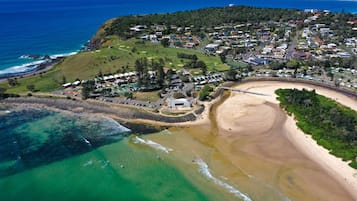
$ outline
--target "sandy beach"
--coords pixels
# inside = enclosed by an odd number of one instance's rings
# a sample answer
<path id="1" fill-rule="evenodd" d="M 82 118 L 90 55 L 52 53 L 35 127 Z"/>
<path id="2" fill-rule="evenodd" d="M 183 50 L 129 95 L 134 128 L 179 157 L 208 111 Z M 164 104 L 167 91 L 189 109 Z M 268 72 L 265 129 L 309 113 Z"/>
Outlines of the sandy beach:
<path id="1" fill-rule="evenodd" d="M 217 146 L 222 152 L 226 152 L 233 162 L 243 162 L 235 158 L 234 154 L 241 154 L 243 151 L 246 155 L 255 157 L 260 160 L 266 160 L 280 168 L 286 163 L 289 164 L 295 163 L 296 168 L 290 170 L 286 180 L 282 178 L 281 180 L 277 181 L 281 189 L 288 194 L 295 194 L 288 188 L 300 188 L 307 184 L 316 195 L 305 191 L 305 194 L 293 196 L 302 200 L 353 200 L 357 199 L 357 171 L 350 167 L 347 163 L 336 157 L 330 154 L 322 147 L 318 145 L 309 135 L 305 135 L 300 129 L 298 129 L 293 118 L 286 115 L 279 107 L 274 91 L 279 88 L 315 89 L 317 93 L 333 99 L 357 111 L 357 101 L 340 93 L 324 88 L 310 85 L 271 81 L 261 81 L 257 82 L 248 82 L 236 86 L 237 88 L 266 94 L 269 96 L 261 96 L 236 92 L 232 92 L 229 98 L 218 107 L 217 112 L 217 121 L 220 130 L 219 135 L 226 144 L 231 150 Z M 261 170 L 254 171 L 251 167 L 245 167 L 241 165 L 239 166 L 252 174 L 259 175 Z M 268 180 L 273 179 L 268 176 L 260 175 Z M 270 170 L 273 176 L 274 171 Z"/>
<path id="2" fill-rule="evenodd" d="M 22 98 L 7 100 L 11 104 L 51 108 L 82 113 L 100 114 L 117 120 L 172 127 L 172 131 L 182 133 L 173 140 L 172 136 L 158 135 L 153 136 L 154 140 L 167 146 L 181 151 L 173 154 L 180 154 L 189 162 L 198 155 L 205 159 L 215 173 L 242 187 L 244 191 L 257 196 L 258 200 L 267 195 L 270 188 L 275 189 L 274 197 L 264 200 L 279 200 L 344 201 L 357 200 L 357 171 L 350 167 L 340 159 L 330 154 L 310 137 L 298 129 L 293 118 L 288 116 L 280 107 L 275 94 L 275 90 L 281 88 L 315 89 L 317 93 L 333 99 L 357 111 L 357 101 L 345 95 L 327 88 L 305 84 L 274 81 L 254 81 L 238 84 L 234 87 L 241 89 L 265 94 L 268 96 L 263 96 L 237 92 L 231 92 L 229 98 L 225 95 L 205 103 L 205 110 L 192 121 L 192 117 L 182 117 L 175 119 L 146 114 L 132 109 L 93 102 L 31 98 Z M 258 188 L 255 184 L 264 185 Z M 181 139 L 185 143 L 180 143 Z M 278 192 L 282 192 L 281 196 Z"/>

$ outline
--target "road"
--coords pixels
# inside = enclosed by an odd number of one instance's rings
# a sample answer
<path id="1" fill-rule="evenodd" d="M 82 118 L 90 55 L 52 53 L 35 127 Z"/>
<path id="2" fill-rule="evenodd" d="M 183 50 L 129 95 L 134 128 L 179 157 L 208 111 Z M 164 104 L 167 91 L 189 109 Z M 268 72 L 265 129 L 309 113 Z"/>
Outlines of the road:
<path id="1" fill-rule="evenodd" d="M 286 54 L 285 58 L 288 60 L 292 59 L 294 51 L 295 51 L 295 47 L 297 46 L 298 38 L 298 31 L 296 31 L 296 33 L 294 37 L 290 43 L 288 49 L 287 53 Z"/>

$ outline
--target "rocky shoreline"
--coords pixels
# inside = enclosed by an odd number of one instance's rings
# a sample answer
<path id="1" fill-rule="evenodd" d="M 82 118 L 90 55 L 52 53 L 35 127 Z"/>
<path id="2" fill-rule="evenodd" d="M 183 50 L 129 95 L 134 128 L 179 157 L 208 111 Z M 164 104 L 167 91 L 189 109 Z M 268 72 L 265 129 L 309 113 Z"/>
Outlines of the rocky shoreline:
<path id="1" fill-rule="evenodd" d="M 50 59 L 46 62 L 40 64 L 35 68 L 31 70 L 23 72 L 13 73 L 1 74 L 0 77 L 0 82 L 10 78 L 19 78 L 26 77 L 34 75 L 45 72 L 49 70 L 64 59 L 67 57 L 58 57 L 54 59 Z"/>
<path id="2" fill-rule="evenodd" d="M 48 55 L 40 56 L 42 55 L 25 55 L 21 56 L 21 58 L 30 59 L 37 61 L 39 58 L 40 60 L 38 61 L 43 61 L 43 63 L 38 64 L 35 68 L 27 71 L 22 72 L 10 73 L 0 74 L 0 83 L 7 79 L 12 78 L 19 78 L 31 76 L 45 72 L 49 70 L 69 56 L 85 51 L 90 51 L 96 49 L 90 41 L 86 43 L 85 43 L 81 49 L 77 52 L 75 52 L 58 56 L 52 56 L 52 57 Z"/>
<path id="3" fill-rule="evenodd" d="M 25 97 L 18 98 L 8 98 L 0 101 L 5 104 L 16 105 L 26 105 L 42 107 L 51 108 L 78 113 L 87 113 L 102 114 L 106 116 L 112 117 L 118 120 L 126 121 L 130 122 L 141 121 L 146 121 L 151 122 L 155 124 L 154 122 L 160 122 L 157 124 L 170 125 L 168 124 L 187 122 L 196 120 L 196 115 L 204 111 L 200 108 L 194 113 L 189 113 L 185 115 L 179 116 L 166 116 L 150 112 L 137 108 L 132 108 L 116 105 L 110 105 L 106 103 L 102 103 L 94 101 L 89 101 L 75 100 L 56 98 L 47 98 Z"/>

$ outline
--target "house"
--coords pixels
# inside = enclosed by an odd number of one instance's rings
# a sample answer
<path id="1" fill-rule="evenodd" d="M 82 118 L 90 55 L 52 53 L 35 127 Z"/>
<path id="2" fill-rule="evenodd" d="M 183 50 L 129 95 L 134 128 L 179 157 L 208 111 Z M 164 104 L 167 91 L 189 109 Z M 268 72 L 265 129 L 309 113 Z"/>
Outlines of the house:
<path id="1" fill-rule="evenodd" d="M 182 46 L 185 48 L 194 48 L 195 47 L 195 43 L 187 43 Z"/>
<path id="2" fill-rule="evenodd" d="M 147 28 L 145 25 L 137 25 L 137 26 L 130 28 L 130 31 L 140 32 Z"/>
<path id="3" fill-rule="evenodd" d="M 182 98 L 178 99 L 174 99 L 170 98 L 171 99 L 167 99 L 167 103 L 168 107 L 173 108 L 179 108 L 177 107 L 183 108 L 187 108 L 191 107 L 191 103 L 188 99 Z"/>
<path id="4" fill-rule="evenodd" d="M 64 88 L 68 88 L 68 87 L 72 86 L 72 83 L 66 83 L 62 85 Z"/>
<path id="5" fill-rule="evenodd" d="M 332 49 L 338 48 L 337 47 L 337 45 L 333 43 L 331 43 L 327 45 L 327 48 Z"/>
<path id="6" fill-rule="evenodd" d="M 251 57 L 249 58 L 245 60 L 243 60 L 247 63 L 255 65 L 267 65 L 269 64 L 269 60 L 265 58 L 259 58 Z"/>
<path id="7" fill-rule="evenodd" d="M 78 81 L 73 82 L 72 85 L 73 86 L 79 86 L 81 83 L 81 81 L 80 81 L 76 80 Z"/>
<path id="8" fill-rule="evenodd" d="M 212 52 L 216 50 L 220 45 L 221 44 L 210 44 L 206 45 L 204 49 L 207 51 Z"/>
<path id="9" fill-rule="evenodd" d="M 309 52 L 305 52 L 297 51 L 299 52 L 294 52 L 293 56 L 298 59 L 301 59 L 310 58 L 311 54 Z"/>
<path id="10" fill-rule="evenodd" d="M 319 11 L 316 9 L 304 9 L 304 12 L 307 13 L 315 13 Z"/>

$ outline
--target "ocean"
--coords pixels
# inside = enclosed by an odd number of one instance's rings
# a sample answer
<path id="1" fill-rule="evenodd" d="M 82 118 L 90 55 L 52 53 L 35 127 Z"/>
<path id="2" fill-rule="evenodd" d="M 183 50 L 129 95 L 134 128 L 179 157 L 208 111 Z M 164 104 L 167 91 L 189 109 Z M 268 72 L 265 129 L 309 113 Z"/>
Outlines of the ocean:
<path id="1" fill-rule="evenodd" d="M 197 129 L 199 135 L 206 135 L 210 131 L 199 127 L 192 130 L 176 128 L 145 135 L 136 135 L 134 131 L 109 118 L 101 116 L 70 113 L 32 107 L 2 107 L 0 109 L 0 200 L 45 201 L 49 200 L 58 201 L 75 201 L 79 200 L 94 201 L 98 200 L 115 201 L 210 201 L 222 200 L 229 201 L 237 200 L 246 201 L 285 201 L 290 200 L 280 189 L 257 178 L 234 166 L 211 147 L 193 137 L 191 132 Z"/>
<path id="2" fill-rule="evenodd" d="M 357 12 L 357 1 L 353 0 L 293 0 L 289 1 L 283 0 L 219 0 L 198 0 L 194 1 L 176 0 L 169 1 L 159 0 L 154 1 L 138 0 L 132 0 L 130 1 L 122 0 L 26 0 L 0 0 L 0 23 L 1 27 L 0 36 L 0 74 L 16 73 L 30 70 L 36 67 L 41 61 L 43 56 L 48 55 L 53 58 L 75 53 L 80 50 L 96 31 L 103 22 L 111 18 L 124 15 L 139 14 L 162 13 L 216 6 L 228 6 L 229 4 L 268 7 L 295 8 L 302 9 L 308 8 L 327 9 L 338 12 Z M 28 55 L 41 56 L 34 60 L 27 57 Z"/>
<path id="3" fill-rule="evenodd" d="M 229 196 L 229 192 L 215 190 L 216 185 L 200 174 L 198 165 L 184 164 L 184 171 L 169 154 L 173 150 L 141 137 L 133 136 L 132 131 L 110 119 L 98 116 L 86 116 L 68 113 L 57 112 L 35 108 L 3 108 L 0 112 L 0 200 L 5 201 L 15 200 L 30 201 L 44 201 L 49 200 L 58 201 L 65 200 L 70 201 L 82 200 L 93 201 L 91 200 L 154 201 L 160 200 L 185 201 L 192 200 L 201 201 L 216 200 Z"/>

